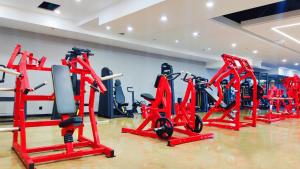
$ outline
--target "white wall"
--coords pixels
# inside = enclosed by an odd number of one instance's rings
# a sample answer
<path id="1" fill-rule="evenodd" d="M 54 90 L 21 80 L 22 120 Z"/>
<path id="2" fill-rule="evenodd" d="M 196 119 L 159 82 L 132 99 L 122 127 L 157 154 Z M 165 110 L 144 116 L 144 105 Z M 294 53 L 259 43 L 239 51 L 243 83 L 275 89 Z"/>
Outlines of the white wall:
<path id="1" fill-rule="evenodd" d="M 50 66 L 53 64 L 60 64 L 60 60 L 73 46 L 92 49 L 95 55 L 91 59 L 91 63 L 93 67 L 99 75 L 103 67 L 108 67 L 116 73 L 123 73 L 124 75 L 121 79 L 123 84 L 123 88 L 127 101 L 131 102 L 131 96 L 126 91 L 126 86 L 133 86 L 136 93 L 137 99 L 140 99 L 139 95 L 144 92 L 155 94 L 154 83 L 156 77 L 160 72 L 160 65 L 165 62 L 167 62 L 174 66 L 175 72 L 178 71 L 184 70 L 206 77 L 210 77 L 203 63 L 179 59 L 176 59 L 164 56 L 140 52 L 103 45 L 68 39 L 21 31 L 17 30 L 0 27 L 0 64 L 6 65 L 9 58 L 16 44 L 19 43 L 22 45 L 22 49 L 32 52 L 39 57 L 46 56 L 48 59 L 45 66 Z M 44 87 L 37 91 L 38 94 L 48 94 L 52 92 L 52 87 L 51 76 L 52 75 L 38 72 L 32 72 L 30 75 L 30 82 L 32 87 L 46 80 L 50 84 L 46 87 Z M 45 102 L 35 102 L 28 105 L 28 113 L 33 114 L 46 114 L 51 113 L 53 103 Z M 176 80 L 175 85 L 176 97 L 183 95 L 186 84 L 179 80 Z M 0 103 L 0 114 L 12 114 L 12 104 L 4 103 Z M 10 86 L 14 85 L 14 78 L 8 75 L 7 76 L 7 80 L 4 84 L 0 84 L 0 87 Z M 0 93 L 0 96 L 12 96 L 12 93 Z M 39 106 L 43 106 L 43 110 L 38 109 Z M 96 98 L 96 103 L 98 103 L 98 98 Z"/>

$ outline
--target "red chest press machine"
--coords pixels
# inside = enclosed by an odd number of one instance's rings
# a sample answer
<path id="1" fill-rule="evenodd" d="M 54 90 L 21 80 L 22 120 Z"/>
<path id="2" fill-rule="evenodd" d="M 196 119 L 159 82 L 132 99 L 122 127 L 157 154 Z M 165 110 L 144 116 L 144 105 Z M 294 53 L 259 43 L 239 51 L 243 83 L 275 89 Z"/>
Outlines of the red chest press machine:
<path id="1" fill-rule="evenodd" d="M 63 64 L 68 66 L 53 65 L 52 68 L 43 66 L 47 58 L 43 57 L 39 60 L 35 58 L 33 54 L 26 51 L 21 51 L 21 46 L 17 45 L 7 65 L 7 68 L 1 68 L 0 71 L 2 71 L 16 76 L 14 111 L 14 122 L 12 128 L 1 129 L 1 131 L 13 131 L 13 142 L 12 147 L 18 155 L 24 164 L 29 169 L 34 169 L 35 163 L 42 163 L 60 160 L 76 158 L 89 155 L 105 154 L 108 157 L 114 157 L 114 152 L 112 149 L 101 144 L 98 133 L 97 124 L 93 109 L 94 103 L 94 96 L 96 91 L 104 92 L 107 90 L 102 83 L 101 79 L 90 66 L 87 52 L 83 51 L 76 57 L 69 61 L 63 60 Z M 27 147 L 27 128 L 38 127 L 44 127 L 46 126 L 59 126 L 61 129 L 61 133 L 64 138 L 64 144 L 60 144 L 48 146 L 33 147 L 31 148 Z M 24 113 L 24 107 L 27 101 L 55 101 L 57 102 L 57 110 L 61 117 L 60 120 L 26 121 Z M 31 93 L 47 83 L 43 83 L 33 88 L 30 87 L 27 70 L 36 71 L 52 72 L 54 93 L 50 95 L 35 95 Z M 83 105 L 85 89 L 84 88 L 86 82 L 91 86 L 89 101 L 89 115 L 93 138 L 92 140 L 83 135 L 83 129 L 84 125 L 83 120 L 84 118 Z M 74 96 L 72 89 L 72 85 L 70 77 L 70 72 L 78 74 L 81 76 L 80 80 L 81 86 L 80 91 L 80 95 Z M 47 154 L 31 156 L 31 153 L 44 153 L 59 150 L 63 152 Z M 78 129 L 78 140 L 74 142 L 73 139 L 73 134 L 76 129 Z M 13 64 L 18 56 L 20 56 L 20 60 L 18 64 Z M 103 80 L 115 77 L 121 75 L 112 75 L 114 76 L 101 78 Z M 74 67 L 75 63 L 81 65 L 81 68 Z M 76 108 L 75 99 L 79 104 L 79 109 Z M 76 148 L 86 148 L 84 149 L 76 150 Z"/>
<path id="2" fill-rule="evenodd" d="M 249 126 L 256 127 L 256 115 L 258 104 L 257 81 L 253 69 L 250 65 L 246 59 L 241 58 L 224 54 L 223 53 L 222 57 L 224 64 L 221 68 L 212 79 L 208 82 L 206 90 L 209 96 L 216 101 L 214 106 L 204 115 L 203 120 L 204 124 L 221 128 L 229 129 L 238 130 L 242 127 Z M 253 85 L 251 89 L 251 93 L 252 107 L 248 107 L 251 113 L 251 117 L 247 119 L 243 119 L 241 115 L 240 109 L 241 101 L 241 91 L 240 93 L 241 82 L 246 79 L 250 79 L 253 81 Z M 227 105 L 223 102 L 223 98 L 224 98 L 222 90 L 221 83 L 225 79 L 229 79 L 229 82 L 226 86 L 227 89 L 233 89 L 235 92 L 235 101 L 234 101 Z M 217 90 L 216 92 L 213 87 L 213 85 Z"/>
<path id="3" fill-rule="evenodd" d="M 188 84 L 184 98 L 180 102 L 176 103 L 176 115 L 172 116 L 171 109 L 171 100 L 172 94 L 169 82 L 169 80 L 174 80 L 182 74 L 180 73 L 174 73 L 167 76 L 163 75 L 159 75 L 156 80 L 155 85 L 157 89 L 155 98 L 150 94 L 144 94 L 140 95 L 151 104 L 147 105 L 143 104 L 141 107 L 142 115 L 144 120 L 137 129 L 122 128 L 122 133 L 129 133 L 142 136 L 154 138 L 159 138 L 163 139 L 168 140 L 168 146 L 174 146 L 180 144 L 201 140 L 206 139 L 213 138 L 213 133 L 201 134 L 202 126 L 202 122 L 199 116 L 195 115 L 195 100 L 196 94 L 195 87 L 193 81 L 195 77 L 194 75 L 192 78 L 187 78 L 187 74 L 184 79 Z M 172 136 L 174 131 L 175 132 L 185 135 L 184 137 L 179 137 Z M 149 122 L 150 126 L 148 127 Z"/>

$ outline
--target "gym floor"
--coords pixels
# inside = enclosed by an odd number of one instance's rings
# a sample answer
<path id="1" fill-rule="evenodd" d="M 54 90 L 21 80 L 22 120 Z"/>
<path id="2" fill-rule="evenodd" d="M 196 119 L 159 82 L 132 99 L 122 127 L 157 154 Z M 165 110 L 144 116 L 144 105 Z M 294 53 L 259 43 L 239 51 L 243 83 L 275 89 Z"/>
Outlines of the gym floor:
<path id="1" fill-rule="evenodd" d="M 133 119 L 126 118 L 109 120 L 99 118 L 100 123 L 98 125 L 100 135 L 102 143 L 114 149 L 116 157 L 112 158 L 107 158 L 103 155 L 86 157 L 77 159 L 38 165 L 38 169 L 72 169 L 87 168 L 94 169 L 98 168 L 113 169 L 127 168 L 134 169 L 153 169 L 153 167 L 162 169 L 166 168 L 179 169 L 185 168 L 192 169 L 213 169 L 217 168 L 228 169 L 284 169 L 299 168 L 300 144 L 299 145 L 300 134 L 299 130 L 300 124 L 300 120 L 294 119 L 290 119 L 270 124 L 259 123 L 256 128 L 247 127 L 243 128 L 239 132 L 211 127 L 205 127 L 203 132 L 212 132 L 216 135 L 214 139 L 206 140 L 179 145 L 175 147 L 168 147 L 166 142 L 160 140 L 137 136 L 120 132 L 122 127 L 134 127 L 139 125 L 140 121 L 140 116 Z M 28 129 L 29 146 L 49 145 L 55 143 L 61 143 L 62 138 L 58 127 L 42 127 L 44 128 Z M 11 141 L 12 137 L 12 133 L 0 133 L 0 139 L 1 143 L 0 152 L 0 169 L 24 169 L 23 165 L 17 156 L 10 148 Z M 89 136 L 91 133 L 89 127 L 86 127 L 85 131 Z"/>

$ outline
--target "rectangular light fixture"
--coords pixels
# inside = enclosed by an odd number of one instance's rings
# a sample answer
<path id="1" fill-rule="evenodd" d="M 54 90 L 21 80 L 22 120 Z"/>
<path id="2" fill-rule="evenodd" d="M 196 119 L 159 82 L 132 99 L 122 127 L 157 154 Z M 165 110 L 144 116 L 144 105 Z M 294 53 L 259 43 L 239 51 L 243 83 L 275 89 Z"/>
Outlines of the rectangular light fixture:
<path id="1" fill-rule="evenodd" d="M 293 23 L 295 24 L 290 24 L 286 25 L 278 26 L 271 28 L 271 29 L 279 34 L 280 34 L 289 39 L 299 44 L 300 44 L 300 40 L 299 40 L 295 38 L 290 35 L 289 36 L 286 32 L 285 34 L 282 30 L 279 29 L 292 27 L 296 26 L 300 26 L 300 23 Z"/>

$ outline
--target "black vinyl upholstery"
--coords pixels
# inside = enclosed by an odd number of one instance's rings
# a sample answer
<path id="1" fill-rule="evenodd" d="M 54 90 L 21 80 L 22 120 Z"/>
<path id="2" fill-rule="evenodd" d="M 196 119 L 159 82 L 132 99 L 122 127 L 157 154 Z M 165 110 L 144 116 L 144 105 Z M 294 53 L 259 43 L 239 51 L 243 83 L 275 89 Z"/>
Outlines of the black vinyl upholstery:
<path id="1" fill-rule="evenodd" d="M 125 98 L 121 85 L 121 81 L 117 79 L 116 81 L 115 79 L 115 100 L 117 103 L 117 104 L 126 106 L 127 105 L 129 104 L 125 103 Z"/>
<path id="2" fill-rule="evenodd" d="M 145 99 L 146 100 L 150 101 L 154 101 L 155 99 L 151 94 L 147 93 L 143 93 L 142 95 L 141 93 L 141 97 Z"/>
<path id="3" fill-rule="evenodd" d="M 60 122 L 59 127 L 63 127 L 61 128 L 67 127 L 72 125 L 74 126 L 78 126 L 82 124 L 83 120 L 81 117 L 75 116 L 76 110 L 76 106 L 74 96 L 70 74 L 69 68 L 67 66 L 55 65 L 53 66 L 52 67 L 52 73 L 53 85 L 55 97 L 57 113 L 61 115 L 70 115 L 70 118 Z"/>
<path id="4" fill-rule="evenodd" d="M 57 110 L 59 114 L 74 114 L 76 111 L 76 107 L 75 103 L 74 96 L 71 79 L 70 76 L 69 68 L 67 66 L 55 65 L 53 66 L 52 67 L 52 71 L 53 85 L 55 96 L 57 106 Z"/>
<path id="5" fill-rule="evenodd" d="M 155 82 L 154 87 L 157 88 L 158 87 L 161 76 L 164 76 L 162 75 L 158 75 Z"/>

